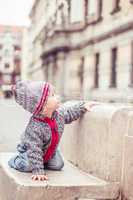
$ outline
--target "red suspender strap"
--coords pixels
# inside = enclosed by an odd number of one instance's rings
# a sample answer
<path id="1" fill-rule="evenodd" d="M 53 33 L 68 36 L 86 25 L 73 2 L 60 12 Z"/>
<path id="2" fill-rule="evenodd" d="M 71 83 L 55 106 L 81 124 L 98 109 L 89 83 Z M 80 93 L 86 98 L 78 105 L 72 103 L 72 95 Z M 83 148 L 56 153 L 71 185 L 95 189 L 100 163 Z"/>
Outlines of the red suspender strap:
<path id="1" fill-rule="evenodd" d="M 59 142 L 59 136 L 57 126 L 56 121 L 54 118 L 53 120 L 49 118 L 46 117 L 43 119 L 35 117 L 34 118 L 35 120 L 48 123 L 51 129 L 52 133 L 51 141 L 50 145 L 47 150 L 43 157 L 44 158 L 44 162 L 48 162 L 48 160 L 50 160 L 53 154 L 54 153 Z"/>

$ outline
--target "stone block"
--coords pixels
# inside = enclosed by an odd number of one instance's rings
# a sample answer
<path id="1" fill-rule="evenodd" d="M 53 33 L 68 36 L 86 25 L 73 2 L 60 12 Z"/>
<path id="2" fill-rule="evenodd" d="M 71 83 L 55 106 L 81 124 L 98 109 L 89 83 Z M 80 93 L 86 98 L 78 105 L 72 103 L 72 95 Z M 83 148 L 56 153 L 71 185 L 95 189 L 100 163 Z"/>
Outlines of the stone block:
<path id="1" fill-rule="evenodd" d="M 30 200 L 44 200 L 67 200 L 90 199 L 116 199 L 119 194 L 119 183 L 109 183 L 105 181 L 90 175 L 80 170 L 69 162 L 65 161 L 65 166 L 61 171 L 57 171 L 45 170 L 50 180 L 42 182 L 36 181 L 31 180 L 31 173 L 22 173 L 10 168 L 7 163 L 9 159 L 12 155 L 11 153 L 1 153 L 0 158 L 0 200 L 25 200 L 23 199 Z"/>
<path id="2" fill-rule="evenodd" d="M 122 164 L 123 144 L 124 137 L 127 131 L 128 121 L 128 108 L 121 106 L 115 106 L 107 104 L 102 104 L 104 105 L 97 106 L 90 112 L 87 113 L 79 120 L 70 125 L 67 125 L 62 139 L 61 148 L 63 153 L 67 160 L 71 161 L 80 168 L 88 173 L 103 179 L 107 181 L 120 181 L 121 179 Z"/>
<path id="3" fill-rule="evenodd" d="M 132 157 L 133 153 L 133 136 L 126 136 L 125 139 L 125 144 L 123 160 L 123 165 L 122 182 L 122 187 L 123 199 L 125 199 L 132 200 L 133 198 L 133 155 Z"/>

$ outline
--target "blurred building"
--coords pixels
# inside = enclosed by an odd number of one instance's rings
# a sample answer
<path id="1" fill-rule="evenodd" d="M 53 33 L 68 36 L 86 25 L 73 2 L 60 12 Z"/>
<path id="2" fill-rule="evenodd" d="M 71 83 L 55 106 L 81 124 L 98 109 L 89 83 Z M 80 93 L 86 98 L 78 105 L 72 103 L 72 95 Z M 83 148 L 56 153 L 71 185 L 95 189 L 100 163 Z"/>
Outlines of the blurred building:
<path id="1" fill-rule="evenodd" d="M 133 1 L 131 0 L 81 0 L 54 0 L 50 1 L 46 0 L 35 0 L 30 15 L 32 24 L 30 28 L 30 61 L 28 71 L 29 77 L 36 80 L 41 79 L 47 80 L 56 85 L 57 90 L 66 98 L 82 98 L 99 100 L 104 101 L 114 101 L 133 102 Z"/>
<path id="2" fill-rule="evenodd" d="M 21 64 L 22 46 L 23 28 L 23 27 L 12 26 L 8 26 L 0 25 L 0 85 L 2 86 L 3 90 L 6 90 L 6 86 L 13 84 L 18 80 L 20 79 L 21 71 Z"/>
<path id="3" fill-rule="evenodd" d="M 28 71 L 29 70 L 30 56 L 30 50 L 31 52 L 30 46 L 30 42 L 29 29 L 28 27 L 24 27 L 23 30 L 22 46 L 22 50 L 21 61 L 21 79 L 25 80 L 30 79 Z"/>

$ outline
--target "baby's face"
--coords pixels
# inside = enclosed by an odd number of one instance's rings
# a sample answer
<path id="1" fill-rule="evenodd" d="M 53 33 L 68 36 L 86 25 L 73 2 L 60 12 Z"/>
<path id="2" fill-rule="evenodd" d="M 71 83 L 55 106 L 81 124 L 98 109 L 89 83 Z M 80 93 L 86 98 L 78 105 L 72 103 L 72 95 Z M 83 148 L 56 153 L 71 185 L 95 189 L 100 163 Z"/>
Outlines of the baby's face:
<path id="1" fill-rule="evenodd" d="M 55 89 L 52 85 L 50 92 L 47 102 L 45 106 L 46 109 L 52 111 L 53 112 L 59 107 L 60 103 L 60 99 L 59 95 L 56 94 Z M 44 109 L 44 107 L 42 110 L 42 114 Z"/>

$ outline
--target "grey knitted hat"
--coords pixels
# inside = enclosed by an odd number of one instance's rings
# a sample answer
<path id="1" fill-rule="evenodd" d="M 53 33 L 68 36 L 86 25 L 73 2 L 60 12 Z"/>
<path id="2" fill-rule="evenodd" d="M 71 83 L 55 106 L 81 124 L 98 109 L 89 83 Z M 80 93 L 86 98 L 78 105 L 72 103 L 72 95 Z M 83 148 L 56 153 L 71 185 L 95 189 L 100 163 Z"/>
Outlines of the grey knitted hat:
<path id="1" fill-rule="evenodd" d="M 35 114 L 34 115 L 39 113 L 44 105 L 46 104 L 51 88 L 51 84 L 47 82 L 41 81 L 36 81 L 24 80 L 22 81 L 18 81 L 17 80 L 16 85 L 13 85 L 12 90 L 15 97 L 16 102 L 23 107 L 23 108 L 31 113 Z"/>

